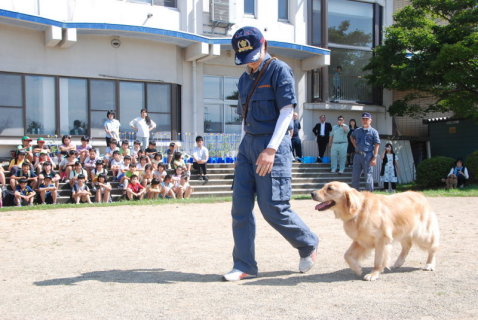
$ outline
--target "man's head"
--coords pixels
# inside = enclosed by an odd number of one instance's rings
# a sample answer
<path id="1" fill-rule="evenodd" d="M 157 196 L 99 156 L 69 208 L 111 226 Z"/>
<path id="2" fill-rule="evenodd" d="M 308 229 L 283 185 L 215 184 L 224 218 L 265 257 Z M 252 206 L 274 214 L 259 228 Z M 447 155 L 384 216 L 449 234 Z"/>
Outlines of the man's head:
<path id="1" fill-rule="evenodd" d="M 197 144 L 197 145 L 202 146 L 204 144 L 204 140 L 202 136 L 197 136 L 195 140 Z"/>
<path id="2" fill-rule="evenodd" d="M 238 65 L 249 64 L 253 64 L 257 62 L 260 62 L 266 47 L 266 41 L 260 30 L 254 27 L 247 26 L 243 27 L 236 31 L 231 40 L 232 46 L 235 52 L 235 64 Z"/>
<path id="3" fill-rule="evenodd" d="M 320 122 L 323 123 L 325 122 L 326 118 L 326 116 L 325 115 L 321 115 L 320 118 Z"/>
<path id="4" fill-rule="evenodd" d="M 297 120 L 299 115 L 297 114 L 299 113 L 295 112 L 293 114 L 293 119 L 296 120 Z"/>
<path id="5" fill-rule="evenodd" d="M 364 112 L 361 119 L 362 121 L 362 127 L 364 128 L 369 128 L 372 122 L 372 115 L 370 113 L 366 112 Z"/>
<path id="6" fill-rule="evenodd" d="M 342 116 L 338 116 L 337 121 L 338 125 L 343 125 L 344 121 L 344 117 Z"/>

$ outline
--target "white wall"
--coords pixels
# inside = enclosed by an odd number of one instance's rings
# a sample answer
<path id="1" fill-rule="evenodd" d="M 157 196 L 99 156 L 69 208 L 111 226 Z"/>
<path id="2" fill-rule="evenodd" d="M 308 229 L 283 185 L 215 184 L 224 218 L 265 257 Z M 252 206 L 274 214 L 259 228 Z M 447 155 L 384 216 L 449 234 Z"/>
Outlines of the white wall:
<path id="1" fill-rule="evenodd" d="M 49 48 L 44 45 L 44 32 L 6 26 L 2 25 L 0 36 L 0 43 L 9 45 L 0 45 L 0 70 L 4 71 L 86 77 L 100 77 L 104 75 L 149 80 L 161 80 L 167 82 L 183 84 L 182 72 L 178 73 L 177 55 L 181 56 L 181 49 L 175 46 L 162 43 L 130 38 L 121 38 L 121 47 L 113 48 L 110 42 L 112 38 L 108 36 L 78 35 L 78 42 L 66 50 L 58 47 Z"/>

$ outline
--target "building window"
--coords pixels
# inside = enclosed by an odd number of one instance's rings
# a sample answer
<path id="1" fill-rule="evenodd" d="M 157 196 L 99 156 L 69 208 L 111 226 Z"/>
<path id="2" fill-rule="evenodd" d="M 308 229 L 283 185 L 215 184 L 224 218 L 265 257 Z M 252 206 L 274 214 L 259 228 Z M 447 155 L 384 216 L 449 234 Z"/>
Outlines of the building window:
<path id="1" fill-rule="evenodd" d="M 329 99 L 332 101 L 352 101 L 360 103 L 373 103 L 373 95 L 372 88 L 364 77 L 366 73 L 362 70 L 372 57 L 372 51 L 340 49 L 333 49 L 333 53 L 331 56 L 331 63 L 329 67 Z"/>
<path id="2" fill-rule="evenodd" d="M 177 6 L 177 1 L 175 0 L 153 0 L 153 5 L 163 6 L 165 7 L 176 8 Z"/>
<path id="3" fill-rule="evenodd" d="M 149 115 L 157 124 L 155 131 L 169 131 L 174 137 L 180 129 L 180 86 L 166 83 L 139 82 L 112 80 L 76 78 L 70 77 L 27 75 L 0 72 L 0 130 L 0 136 L 45 135 L 89 135 L 93 137 L 104 137 L 104 124 L 108 110 L 116 111 L 116 118 L 121 122 L 121 131 L 131 131 L 129 123 L 133 118 L 138 117 L 142 108 L 148 109 Z"/>
<path id="4" fill-rule="evenodd" d="M 129 82 L 121 81 L 119 84 L 119 102 L 120 108 L 119 117 L 121 121 L 120 131 L 130 131 L 131 129 L 129 125 L 130 121 L 140 116 L 140 110 L 145 108 L 144 91 L 144 84 L 140 82 Z"/>
<path id="5" fill-rule="evenodd" d="M 26 133 L 29 134 L 54 135 L 56 132 L 56 126 L 55 81 L 55 77 L 43 76 L 25 76 L 25 86 L 26 106 L 25 110 L 26 118 Z"/>
<path id="6" fill-rule="evenodd" d="M 288 21 L 289 19 L 289 1 L 287 0 L 279 0 L 278 3 L 278 19 L 280 20 L 284 20 Z"/>
<path id="7" fill-rule="evenodd" d="M 328 27 L 329 45 L 338 44 L 371 48 L 373 44 L 373 4 L 346 0 L 330 0 L 328 6 Z"/>
<path id="8" fill-rule="evenodd" d="M 91 136 L 96 137 L 105 136 L 104 123 L 106 120 L 106 114 L 108 110 L 117 111 L 116 94 L 116 82 L 112 80 L 89 80 L 90 98 L 90 108 L 91 130 Z M 118 113 L 115 117 L 118 118 Z"/>
<path id="9" fill-rule="evenodd" d="M 156 122 L 158 131 L 171 131 L 172 117 L 172 97 L 171 93 L 172 89 L 170 84 L 161 84 L 147 83 L 147 105 L 148 113 L 152 119 Z"/>
<path id="10" fill-rule="evenodd" d="M 23 90 L 22 79 L 21 75 L 5 74 L 0 73 L 0 111 L 2 116 L 0 118 L 0 135 L 5 136 L 10 136 L 21 135 L 24 133 L 23 118 Z"/>
<path id="11" fill-rule="evenodd" d="M 87 79 L 67 78 L 60 78 L 59 83 L 60 93 L 59 91 L 60 119 L 60 134 L 63 135 L 67 134 L 72 135 L 86 135 L 88 132 L 88 110 L 87 87 Z"/>
<path id="12" fill-rule="evenodd" d="M 312 0 L 311 3 L 311 8 L 312 8 L 310 17 L 311 21 L 310 26 L 311 24 L 311 37 L 310 35 L 311 40 L 311 44 L 317 46 L 322 46 L 321 39 L 322 22 L 321 11 L 321 0 Z"/>
<path id="13" fill-rule="evenodd" d="M 249 15 L 255 16 L 256 15 L 255 6 L 255 0 L 245 0 L 244 3 L 244 14 Z"/>
<path id="14" fill-rule="evenodd" d="M 238 79 L 225 77 L 205 76 L 203 81 L 204 95 L 204 132 L 217 133 L 241 133 L 241 118 L 237 113 L 238 95 L 238 91 L 237 87 Z"/>
<path id="15" fill-rule="evenodd" d="M 310 38 L 313 45 L 325 46 L 331 49 L 331 65 L 312 72 L 312 99 L 316 100 L 338 102 L 355 102 L 367 104 L 380 103 L 380 94 L 374 94 L 374 90 L 364 78 L 366 74 L 362 69 L 368 62 L 372 56 L 373 47 L 379 44 L 376 40 L 380 38 L 374 34 L 374 30 L 381 32 L 381 6 L 374 4 L 349 0 L 327 0 L 327 16 L 321 16 L 321 4 L 325 2 L 320 0 L 311 0 L 312 10 L 312 25 Z M 320 30 L 327 30 L 327 37 L 321 37 Z M 321 21 L 319 26 L 316 22 L 318 17 L 322 17 L 326 21 Z M 321 82 L 325 87 L 318 87 Z M 318 92 L 323 88 L 322 95 Z"/>
<path id="16" fill-rule="evenodd" d="M 128 2 L 137 3 L 141 3 L 145 4 L 161 6 L 175 8 L 177 7 L 177 1 L 175 0 L 125 0 Z"/>

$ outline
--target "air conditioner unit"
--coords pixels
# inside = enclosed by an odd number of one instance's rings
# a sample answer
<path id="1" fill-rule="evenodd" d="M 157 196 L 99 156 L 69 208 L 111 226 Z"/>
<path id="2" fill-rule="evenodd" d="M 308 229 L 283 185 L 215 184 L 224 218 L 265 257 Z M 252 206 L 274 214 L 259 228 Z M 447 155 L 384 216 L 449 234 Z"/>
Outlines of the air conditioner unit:
<path id="1" fill-rule="evenodd" d="M 210 6 L 211 21 L 214 23 L 219 23 L 234 24 L 236 21 L 236 0 L 210 0 Z"/>

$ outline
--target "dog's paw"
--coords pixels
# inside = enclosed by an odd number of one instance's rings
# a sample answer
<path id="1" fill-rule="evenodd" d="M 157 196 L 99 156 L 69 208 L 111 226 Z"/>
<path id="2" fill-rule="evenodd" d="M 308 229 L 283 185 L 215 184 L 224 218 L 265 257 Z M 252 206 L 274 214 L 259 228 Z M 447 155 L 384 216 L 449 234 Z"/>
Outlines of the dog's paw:
<path id="1" fill-rule="evenodd" d="M 371 272 L 373 273 L 366 274 L 363 279 L 367 281 L 374 281 L 378 279 L 379 277 L 379 273 L 377 272 Z"/>
<path id="2" fill-rule="evenodd" d="M 401 260 L 397 260 L 394 264 L 392 268 L 399 268 L 404 264 L 405 260 L 399 259 Z"/>
<path id="3" fill-rule="evenodd" d="M 435 269 L 435 265 L 433 264 L 426 264 L 424 268 L 423 269 L 423 270 L 428 271 L 434 271 Z"/>

